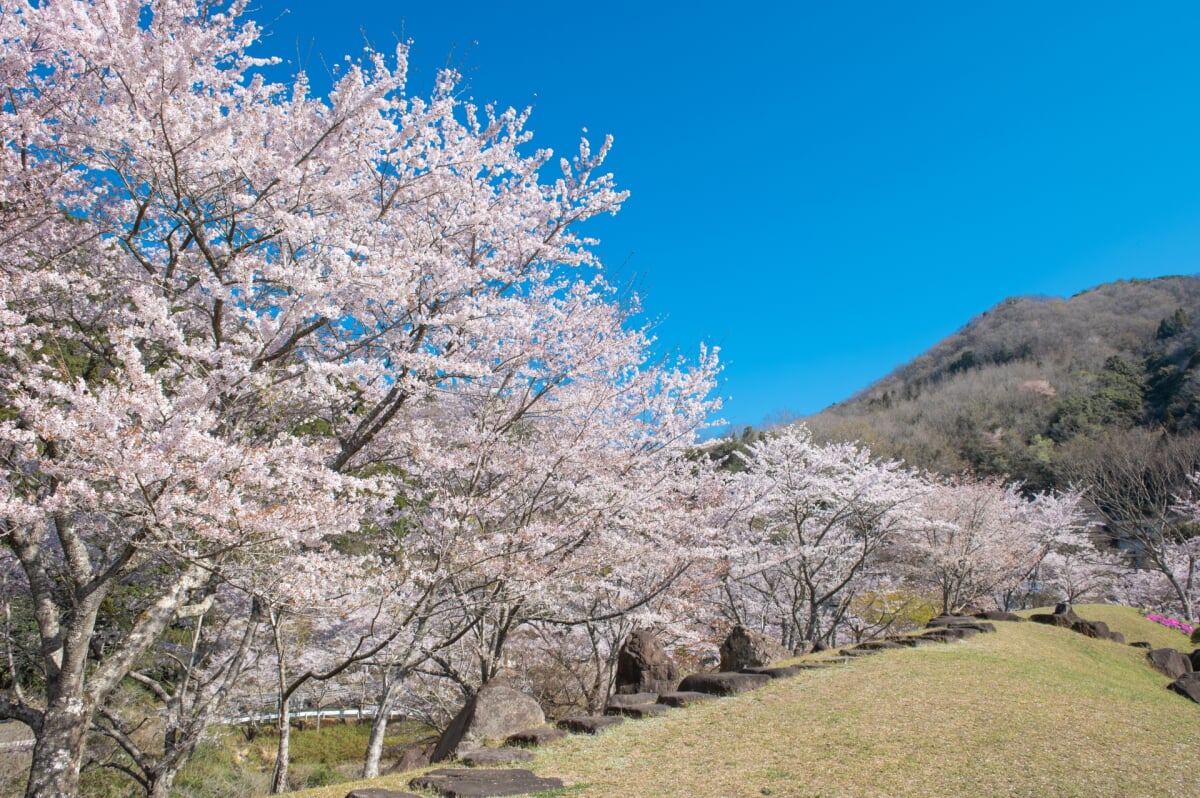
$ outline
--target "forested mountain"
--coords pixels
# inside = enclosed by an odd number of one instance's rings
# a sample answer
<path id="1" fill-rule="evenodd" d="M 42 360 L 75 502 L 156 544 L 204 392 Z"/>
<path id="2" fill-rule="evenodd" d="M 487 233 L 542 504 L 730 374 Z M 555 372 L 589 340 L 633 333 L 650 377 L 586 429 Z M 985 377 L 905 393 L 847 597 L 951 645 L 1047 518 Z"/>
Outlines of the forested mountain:
<path id="1" fill-rule="evenodd" d="M 1162 460 L 1166 449 L 1179 449 L 1180 468 L 1195 467 L 1200 427 L 1200 279 L 1191 275 L 1105 284 L 1069 298 L 1025 297 L 1005 300 L 923 354 L 855 396 L 805 420 L 819 440 L 860 440 L 879 455 L 901 458 L 913 465 L 950 474 L 964 470 L 1013 476 L 1036 490 L 1095 481 L 1094 466 L 1142 449 L 1155 449 L 1153 459 Z"/>

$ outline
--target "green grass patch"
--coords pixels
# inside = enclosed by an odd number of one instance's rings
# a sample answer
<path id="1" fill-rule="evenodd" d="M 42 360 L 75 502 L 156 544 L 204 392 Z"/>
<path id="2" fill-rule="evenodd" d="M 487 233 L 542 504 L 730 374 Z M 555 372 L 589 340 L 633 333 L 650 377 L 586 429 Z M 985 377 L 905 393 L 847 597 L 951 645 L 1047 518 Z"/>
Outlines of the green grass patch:
<path id="1" fill-rule="evenodd" d="M 575 736 L 542 750 L 531 768 L 541 775 L 564 778 L 569 789 L 551 794 L 599 798 L 628 795 L 650 798 L 787 796 L 794 798 L 857 796 L 1055 796 L 1085 798 L 1096 796 L 1200 796 L 1200 707 L 1165 689 L 1168 679 L 1148 666 L 1144 650 L 1037 624 L 997 622 L 998 632 L 957 643 L 891 651 L 832 668 L 809 671 L 740 697 L 704 703 L 662 717 L 623 724 L 597 737 Z M 1145 620 L 1136 609 L 1087 605 L 1075 608 L 1082 618 L 1103 621 L 1129 638 L 1189 650 L 1185 635 Z M 378 779 L 370 785 L 404 790 L 414 772 Z M 342 798 L 351 784 L 306 792 L 304 798 Z"/>

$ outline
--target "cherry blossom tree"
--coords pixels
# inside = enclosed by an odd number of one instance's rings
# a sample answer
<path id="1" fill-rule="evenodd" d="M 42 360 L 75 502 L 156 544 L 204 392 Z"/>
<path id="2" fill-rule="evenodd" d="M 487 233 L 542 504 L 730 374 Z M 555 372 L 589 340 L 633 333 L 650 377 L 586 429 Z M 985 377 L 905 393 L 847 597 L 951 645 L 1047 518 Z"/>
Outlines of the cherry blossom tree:
<path id="1" fill-rule="evenodd" d="M 787 647 L 833 641 L 861 581 L 890 541 L 910 523 L 910 512 L 925 489 L 921 481 L 897 462 L 873 460 L 869 452 L 850 443 L 816 445 L 804 425 L 794 425 L 775 432 L 752 446 L 745 471 L 732 475 L 728 533 L 732 535 L 727 576 L 722 587 L 720 605 L 731 621 L 775 633 Z"/>
<path id="2" fill-rule="evenodd" d="M 624 329 L 615 307 L 580 302 L 573 289 L 542 300 L 547 306 L 564 308 L 558 321 L 599 314 L 585 341 L 565 330 L 537 336 L 545 344 L 528 357 L 499 359 L 507 365 L 493 380 L 476 380 L 441 403 L 446 415 L 428 417 L 422 434 L 429 443 L 420 480 L 425 490 L 409 504 L 408 525 L 431 539 L 444 539 L 438 549 L 454 553 L 449 589 L 470 629 L 458 649 L 435 658 L 441 670 L 468 694 L 493 677 L 505 662 L 504 652 L 514 632 L 525 624 L 588 624 L 629 614 L 655 602 L 711 549 L 698 473 L 712 468 L 684 457 L 696 431 L 715 407 L 709 396 L 717 368 L 714 353 L 703 353 L 696 368 L 644 363 L 650 342 L 641 331 Z"/>
<path id="3" fill-rule="evenodd" d="M 1063 578 L 1064 558 L 1079 557 L 1082 552 L 1097 563 L 1104 562 L 1085 533 L 1091 525 L 1082 510 L 1080 493 L 1022 495 L 1020 484 L 1005 484 L 996 478 L 961 477 L 935 480 L 919 509 L 921 520 L 896 548 L 897 561 L 906 564 L 910 578 L 917 585 L 931 589 L 940 599 L 941 612 L 953 612 L 975 602 L 986 601 L 1007 609 L 1019 608 L 1034 591 L 1045 588 L 1038 576 L 1039 568 L 1050 554 L 1055 554 L 1048 576 Z"/>
<path id="4" fill-rule="evenodd" d="M 504 379 L 503 359 L 537 345 L 548 316 L 609 299 L 588 239 L 575 233 L 579 221 L 618 209 L 624 197 L 600 169 L 609 145 L 561 161 L 561 177 L 543 178 L 550 152 L 528 150 L 527 114 L 461 103 L 454 72 L 443 73 L 427 99 L 405 92 L 405 48 L 388 57 L 374 52 L 343 67 L 327 97 L 313 97 L 303 74 L 287 85 L 270 82 L 249 50 L 260 31 L 242 17 L 244 1 L 216 4 L 179 0 L 88 2 L 0 0 L 0 142 L 0 458 L 0 543 L 14 556 L 37 625 L 43 688 L 0 700 L 0 715 L 29 723 L 37 738 L 27 796 L 75 794 L 86 734 L 108 698 L 185 607 L 193 605 L 243 569 L 275 569 L 289 557 L 311 551 L 390 523 L 405 477 L 384 467 L 403 451 L 420 451 L 428 442 L 394 423 L 417 415 L 415 404 L 480 381 Z M 688 370 L 661 370 L 644 380 L 660 389 L 615 446 L 605 473 L 620 474 L 622 456 L 684 438 L 695 418 L 671 415 L 673 391 L 686 389 Z M 558 524 L 603 528 L 598 515 L 615 507 L 577 465 L 531 471 L 588 499 L 556 509 Z M 546 517 L 535 499 L 528 524 L 464 526 L 482 549 L 540 545 Z M 618 394 L 645 360 L 623 361 L 636 347 L 610 350 L 598 334 L 592 350 L 562 356 L 605 358 Z M 134 581 L 124 633 L 97 653 L 92 643 L 111 628 L 104 601 Z M 477 434 L 521 435 L 521 413 L 507 427 L 479 426 Z M 447 522 L 466 523 L 482 504 L 446 513 Z M 546 385 L 574 385 L 569 369 Z M 518 390 L 542 390 L 536 377 Z"/>

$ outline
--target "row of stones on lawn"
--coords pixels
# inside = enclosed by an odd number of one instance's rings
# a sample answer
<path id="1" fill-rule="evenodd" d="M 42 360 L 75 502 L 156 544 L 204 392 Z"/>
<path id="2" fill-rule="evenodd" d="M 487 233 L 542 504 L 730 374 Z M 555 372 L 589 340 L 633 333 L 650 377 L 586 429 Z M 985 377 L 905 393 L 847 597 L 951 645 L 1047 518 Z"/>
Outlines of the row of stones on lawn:
<path id="1" fill-rule="evenodd" d="M 1146 654 L 1153 666 L 1173 680 L 1167 687 L 1173 691 L 1195 702 L 1200 704 L 1200 648 L 1192 650 L 1190 656 L 1172 648 L 1150 649 Z"/>
<path id="2" fill-rule="evenodd" d="M 992 621 L 1023 621 L 1012 613 L 988 612 L 971 615 L 948 614 L 932 619 L 921 634 L 882 638 L 844 647 L 836 655 L 797 665 L 773 667 L 770 663 L 790 653 L 764 636 L 736 626 L 721 648 L 721 665 L 737 669 L 693 674 L 678 682 L 675 666 L 647 632 L 634 632 L 619 655 L 617 687 L 602 716 L 563 717 L 555 726 L 545 725 L 544 713 L 532 698 L 501 683 L 489 683 L 470 700 L 440 738 L 431 759 L 435 762 L 454 757 L 471 768 L 528 761 L 533 757 L 527 749 L 565 738 L 568 733 L 596 735 L 628 718 L 639 719 L 664 715 L 673 707 L 684 707 L 718 697 L 736 695 L 765 686 L 773 680 L 845 663 L 862 656 L 928 644 L 945 643 L 996 630 Z M 494 771 L 444 767 L 412 780 L 410 787 L 437 790 L 442 796 L 514 795 L 531 790 L 536 777 L 528 770 L 508 769 Z M 504 736 L 504 748 L 471 748 L 486 739 L 501 739 L 501 731 L 525 720 L 536 721 L 531 727 Z M 346 798 L 392 798 L 356 790 Z M 550 778 L 535 789 L 554 789 L 562 785 Z M 414 767 L 429 763 L 410 760 L 399 764 Z"/>
<path id="3" fill-rule="evenodd" d="M 799 665 L 772 667 L 768 663 L 789 655 L 782 647 L 762 635 L 735 626 L 721 649 L 722 663 L 739 669 L 693 674 L 679 682 L 673 663 L 647 632 L 635 632 L 620 653 L 618 664 L 618 685 L 602 716 L 579 716 L 563 718 L 553 726 L 547 726 L 540 706 L 529 696 L 500 682 L 489 683 L 470 699 L 434 745 L 423 749 L 409 749 L 389 772 L 398 772 L 453 758 L 472 768 L 529 761 L 533 755 L 526 749 L 564 738 L 568 733 L 597 734 L 628 719 L 641 719 L 666 714 L 670 708 L 680 708 L 723 696 L 732 696 L 762 687 L 774 679 L 795 676 L 803 672 L 843 664 L 858 656 L 934 642 L 947 642 L 994 629 L 994 625 L 955 618 L 953 623 L 936 622 L 924 635 L 874 640 L 843 649 L 841 655 Z M 511 768 L 496 773 L 462 768 L 442 768 L 411 782 L 413 788 L 434 789 L 443 795 L 510 795 L 524 791 L 531 773 Z M 478 747 L 487 739 L 505 739 L 503 748 Z M 512 779 L 511 792 L 496 792 L 507 777 Z M 526 729 L 506 734 L 506 730 L 528 724 Z M 649 686 L 665 692 L 636 689 Z M 492 792 L 470 792 L 478 787 Z"/>
<path id="4" fill-rule="evenodd" d="M 1147 649 L 1147 658 L 1152 666 L 1173 680 L 1167 687 L 1194 702 L 1200 702 L 1200 649 L 1194 649 L 1189 655 L 1172 648 L 1153 649 L 1149 643 L 1138 641 L 1129 645 Z M 1031 621 L 1067 628 L 1090 637 L 1110 640 L 1123 644 L 1125 640 L 1122 634 L 1111 630 L 1103 622 L 1085 620 L 1076 615 L 1068 604 L 1060 603 L 1052 614 L 1036 614 L 1031 616 Z"/>
<path id="5" fill-rule="evenodd" d="M 1138 641 L 1130 643 L 1131 646 L 1147 649 L 1147 658 L 1152 666 L 1173 680 L 1167 687 L 1194 702 L 1200 703 L 1200 649 L 1194 649 L 1189 655 L 1172 648 L 1153 649 L 1150 643 Z M 1053 613 L 1035 614 L 1030 617 L 1032 621 L 1069 629 L 1089 637 L 1111 640 L 1120 643 L 1126 643 L 1121 633 L 1110 630 L 1105 623 L 1098 621 L 1088 621 L 1081 618 L 1065 603 L 1059 603 Z"/>
<path id="6" fill-rule="evenodd" d="M 875 640 L 842 649 L 842 655 L 793 666 L 746 665 L 737 671 L 691 674 L 667 692 L 616 692 L 610 699 L 604 716 L 579 716 L 560 719 L 555 726 L 540 725 L 507 735 L 501 748 L 458 748 L 455 753 L 460 762 L 473 767 L 527 761 L 533 756 L 525 748 L 540 746 L 563 738 L 569 733 L 595 735 L 630 718 L 639 719 L 664 715 L 672 708 L 681 708 L 720 697 L 738 695 L 764 686 L 774 679 L 792 677 L 808 670 L 821 669 L 848 662 L 854 657 L 929 643 L 948 642 L 995 629 L 992 624 L 956 618 L 951 621 L 939 621 L 923 635 Z M 487 771 L 444 767 L 412 780 L 409 787 L 434 790 L 445 796 L 512 795 L 531 790 L 533 773 L 518 769 Z M 457 741 L 485 736 L 500 724 L 522 715 L 509 704 L 523 705 L 528 697 L 501 684 L 484 687 L 452 722 L 439 742 L 438 751 L 450 751 Z M 778 654 L 762 644 L 762 637 L 738 628 L 730 637 L 736 641 L 737 656 L 725 656 L 726 664 L 735 664 L 740 660 L 769 660 Z M 634 683 L 670 687 L 675 680 L 654 677 Z M 640 656 L 653 649 L 642 639 L 637 646 Z M 557 788 L 540 782 L 537 790 Z M 531 717 L 537 714 L 526 705 Z"/>

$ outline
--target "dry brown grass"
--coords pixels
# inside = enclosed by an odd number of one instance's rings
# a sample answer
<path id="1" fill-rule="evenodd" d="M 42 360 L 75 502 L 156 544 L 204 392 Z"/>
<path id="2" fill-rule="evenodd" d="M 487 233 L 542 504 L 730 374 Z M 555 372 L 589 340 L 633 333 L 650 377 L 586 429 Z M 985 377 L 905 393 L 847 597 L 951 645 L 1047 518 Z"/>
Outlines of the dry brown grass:
<path id="1" fill-rule="evenodd" d="M 1200 707 L 1164 689 L 1167 679 L 1147 666 L 1144 651 L 1036 624 L 998 624 L 999 632 L 960 643 L 884 653 L 829 670 L 808 672 L 741 697 L 711 702 L 648 721 L 629 722 L 597 738 L 573 737 L 544 751 L 532 766 L 540 775 L 562 777 L 573 788 L 563 794 L 586 796 L 684 797 L 821 796 L 1200 796 Z M 1153 639 L 1156 629 L 1130 609 L 1079 607 L 1082 617 L 1105 620 L 1132 639 Z M 302 794 L 313 798 L 342 798 L 351 785 Z M 402 789 L 412 773 L 376 783 Z"/>

